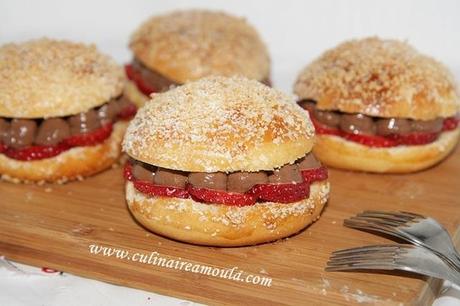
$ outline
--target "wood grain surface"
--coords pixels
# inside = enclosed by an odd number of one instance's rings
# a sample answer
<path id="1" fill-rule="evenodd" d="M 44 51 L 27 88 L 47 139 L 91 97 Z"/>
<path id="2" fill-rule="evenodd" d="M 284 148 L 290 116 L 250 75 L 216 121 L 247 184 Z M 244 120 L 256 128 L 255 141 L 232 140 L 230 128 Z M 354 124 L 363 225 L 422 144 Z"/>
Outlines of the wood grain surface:
<path id="1" fill-rule="evenodd" d="M 342 227 L 342 220 L 366 209 L 404 210 L 432 216 L 442 222 L 457 239 L 460 220 L 460 153 L 458 149 L 443 163 L 429 170 L 409 175 L 376 175 L 330 170 L 332 189 L 331 198 L 320 220 L 298 235 L 273 243 L 250 247 L 234 248 L 213 248 L 190 245 L 170 240 L 148 232 L 133 220 L 125 204 L 121 169 L 113 169 L 84 181 L 61 186 L 49 185 L 41 186 L 0 183 L 0 254 L 10 259 L 32 265 L 45 266 L 82 276 L 209 304 L 282 305 L 327 305 L 331 304 L 414 305 L 430 304 L 439 289 L 439 280 L 421 278 L 407 273 L 394 273 L 390 275 L 378 273 L 363 273 L 325 272 L 324 268 L 331 251 L 368 244 L 389 243 L 389 239 Z M 158 252 L 161 256 L 221 268 L 237 267 L 247 273 L 272 278 L 272 285 L 267 287 L 208 276 L 99 255 L 89 254 L 90 244 L 95 244 L 143 253 Z"/>

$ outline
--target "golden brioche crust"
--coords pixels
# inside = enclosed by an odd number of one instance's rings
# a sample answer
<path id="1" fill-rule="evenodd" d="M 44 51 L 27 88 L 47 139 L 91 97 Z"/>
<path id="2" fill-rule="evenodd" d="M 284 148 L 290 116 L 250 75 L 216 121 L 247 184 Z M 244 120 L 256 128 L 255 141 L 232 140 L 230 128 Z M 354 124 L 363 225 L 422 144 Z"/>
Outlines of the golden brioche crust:
<path id="1" fill-rule="evenodd" d="M 158 72 L 169 79 L 182 83 L 212 75 L 221 75 L 225 76 L 242 75 L 252 79 L 262 80 L 269 76 L 270 60 L 266 47 L 260 38 L 256 30 L 243 19 L 228 15 L 224 13 L 201 10 L 188 10 L 184 11 L 177 11 L 164 15 L 154 16 L 142 24 L 138 30 L 132 35 L 130 46 L 136 58 L 149 68 Z"/>
<path id="2" fill-rule="evenodd" d="M 422 170 L 430 167 L 438 163 L 448 156 L 455 146 L 458 141 L 460 133 L 460 127 L 455 130 L 444 132 L 440 135 L 439 139 L 432 143 L 424 145 L 410 146 L 402 146 L 391 148 L 372 148 L 353 142 L 344 139 L 340 137 L 328 135 L 317 135 L 315 145 L 313 151 L 316 157 L 323 163 L 329 166 L 343 169 L 382 173 L 407 173 Z"/>
<path id="3" fill-rule="evenodd" d="M 405 42 L 394 40 L 382 40 L 378 38 L 367 38 L 367 39 L 347 41 L 328 51 L 305 68 L 300 74 L 294 87 L 295 93 L 302 99 L 313 99 L 317 101 L 318 108 L 322 110 L 338 110 L 351 113 L 362 113 L 370 116 L 385 117 L 403 117 L 424 120 L 433 119 L 437 117 L 448 117 L 457 113 L 460 108 L 460 96 L 453 77 L 446 67 L 432 58 L 419 53 Z"/>
<path id="4" fill-rule="evenodd" d="M 4 180 L 16 183 L 25 182 L 42 182 L 63 183 L 92 175 L 110 167 L 119 157 L 121 153 L 121 143 L 123 135 L 128 123 L 120 121 L 114 124 L 114 128 L 111 136 L 99 145 L 79 147 L 73 148 L 54 157 L 35 161 L 19 161 L 0 154 L 0 178 Z"/>
<path id="5" fill-rule="evenodd" d="M 139 91 L 135 83 L 130 80 L 129 79 L 126 83 L 123 93 L 126 97 L 127 99 L 133 103 L 139 108 L 143 106 L 146 102 L 150 100 L 150 98 L 142 93 L 143 92 Z"/>
<path id="6" fill-rule="evenodd" d="M 119 66 L 109 57 L 98 52 L 94 45 L 87 45 L 65 41 L 45 39 L 40 39 L 17 44 L 11 43 L 0 46 L 0 117 L 27 118 L 36 118 L 64 116 L 85 112 L 91 108 L 98 106 L 121 94 L 125 82 L 123 69 Z"/>
<path id="7" fill-rule="evenodd" d="M 313 143 L 314 129 L 304 110 L 294 103 L 294 98 L 279 91 L 268 87 L 256 81 L 240 77 L 210 77 L 183 85 L 164 93 L 157 94 L 140 109 L 128 127 L 123 144 L 124 151 L 133 158 L 159 167 L 194 172 L 221 172 L 270 170 L 295 161 L 311 151 Z"/>
<path id="8" fill-rule="evenodd" d="M 257 203 L 251 206 L 241 207 L 213 204 L 208 204 L 197 202 L 191 199 L 185 199 L 161 197 L 149 197 L 136 190 L 132 182 L 126 182 L 126 197 L 129 209 L 135 218 L 148 229 L 156 233 L 170 238 L 195 244 L 217 246 L 240 246 L 257 244 L 272 241 L 289 236 L 298 232 L 313 222 L 317 220 L 328 198 L 329 190 L 329 181 L 312 183 L 309 198 L 298 202 L 286 204 L 282 203 Z"/>

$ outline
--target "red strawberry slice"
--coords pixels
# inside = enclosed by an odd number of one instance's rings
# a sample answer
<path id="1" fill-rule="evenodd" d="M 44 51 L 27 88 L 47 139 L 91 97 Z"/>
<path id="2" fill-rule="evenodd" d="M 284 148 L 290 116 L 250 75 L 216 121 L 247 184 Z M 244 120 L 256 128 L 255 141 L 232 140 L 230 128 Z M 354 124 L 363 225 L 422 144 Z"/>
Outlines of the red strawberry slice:
<path id="1" fill-rule="evenodd" d="M 406 145 L 422 145 L 430 143 L 436 140 L 438 137 L 440 133 L 410 133 L 412 134 L 402 135 L 391 135 L 387 137 L 392 138 L 399 144 Z"/>
<path id="2" fill-rule="evenodd" d="M 446 118 L 443 122 L 443 131 L 448 131 L 455 130 L 458 126 L 460 119 L 456 117 L 448 117 L 450 118 Z"/>
<path id="3" fill-rule="evenodd" d="M 351 133 L 342 132 L 342 137 L 350 141 L 351 141 L 364 145 L 371 147 L 392 147 L 396 146 L 400 143 L 399 142 L 393 139 L 385 137 L 372 135 L 353 134 Z"/>
<path id="4" fill-rule="evenodd" d="M 126 163 L 123 170 L 123 176 L 126 180 L 130 181 L 134 181 L 135 179 L 132 173 L 132 166 L 130 162 L 126 162 Z"/>
<path id="5" fill-rule="evenodd" d="M 179 198 L 189 198 L 189 194 L 186 189 L 168 186 L 155 185 L 155 184 L 145 181 L 135 180 L 133 183 L 135 188 L 141 192 L 150 196 L 176 197 Z"/>
<path id="6" fill-rule="evenodd" d="M 135 115 L 137 111 L 137 107 L 133 104 L 130 104 L 123 108 L 118 115 L 118 118 L 125 120 L 131 119 Z"/>
<path id="7" fill-rule="evenodd" d="M 2 143 L 0 143 L 0 153 L 2 153 L 6 151 L 7 150 L 7 146 Z"/>
<path id="8" fill-rule="evenodd" d="M 133 68 L 132 65 L 125 65 L 125 69 L 127 77 L 136 84 L 137 88 L 144 94 L 148 96 L 152 93 L 157 91 L 156 90 L 144 81 L 140 73 Z"/>
<path id="9" fill-rule="evenodd" d="M 310 186 L 306 181 L 301 183 L 279 184 L 262 184 L 254 186 L 248 193 L 254 195 L 258 198 L 265 201 L 283 203 L 290 203 L 302 200 L 309 196 Z"/>
<path id="10" fill-rule="evenodd" d="M 224 191 L 220 191 L 203 188 L 197 188 L 189 185 L 187 189 L 192 198 L 197 201 L 202 202 L 216 204 L 222 204 L 236 206 L 246 206 L 255 204 L 256 200 L 255 196 L 251 194 L 239 193 L 232 193 Z"/>
<path id="11" fill-rule="evenodd" d="M 328 177 L 328 172 L 326 167 L 323 166 L 319 168 L 302 170 L 301 173 L 305 181 L 306 182 L 311 184 L 312 183 L 318 181 L 322 181 L 327 179 Z"/>
<path id="12" fill-rule="evenodd" d="M 32 146 L 21 149 L 7 149 L 4 154 L 13 159 L 24 161 L 30 161 L 37 160 L 54 157 L 65 151 L 69 149 L 69 146 L 65 144 L 60 144 L 53 146 Z"/>
<path id="13" fill-rule="evenodd" d="M 314 126 L 317 133 L 320 134 L 325 134 L 330 135 L 341 136 L 341 131 L 338 129 L 331 128 L 327 126 L 320 123 L 316 120 L 314 118 L 311 114 L 310 116 L 311 120 Z"/>
<path id="14" fill-rule="evenodd" d="M 62 142 L 71 147 L 82 146 L 91 146 L 100 143 L 106 139 L 111 135 L 113 128 L 112 123 L 109 123 L 94 131 L 88 133 L 77 135 L 71 136 Z"/>

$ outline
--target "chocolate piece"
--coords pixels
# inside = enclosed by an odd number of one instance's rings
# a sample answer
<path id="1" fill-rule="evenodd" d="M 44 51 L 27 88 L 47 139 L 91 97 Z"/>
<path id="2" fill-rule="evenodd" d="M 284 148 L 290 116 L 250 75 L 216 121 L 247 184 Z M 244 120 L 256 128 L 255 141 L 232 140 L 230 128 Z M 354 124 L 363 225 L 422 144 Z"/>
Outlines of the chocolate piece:
<path id="1" fill-rule="evenodd" d="M 278 169 L 273 171 L 268 177 L 270 183 L 298 183 L 303 181 L 299 168 L 299 166 L 295 164 L 291 165 L 286 165 Z"/>
<path id="2" fill-rule="evenodd" d="M 437 118 L 435 119 L 426 121 L 422 120 L 415 120 L 411 122 L 411 127 L 413 132 L 424 133 L 437 133 L 441 131 L 443 126 L 443 119 L 441 118 Z"/>
<path id="3" fill-rule="evenodd" d="M 98 116 L 101 121 L 102 124 L 106 124 L 112 122 L 114 122 L 118 115 L 121 109 L 117 101 L 116 100 L 112 100 L 100 107 L 97 112 Z"/>
<path id="4" fill-rule="evenodd" d="M 169 90 L 171 86 L 179 85 L 177 83 L 165 77 L 159 73 L 155 71 L 148 68 L 144 65 L 138 60 L 134 59 L 131 65 L 134 69 L 140 73 L 144 82 L 157 92 L 161 92 Z"/>
<path id="5" fill-rule="evenodd" d="M 40 124 L 37 135 L 35 140 L 35 144 L 40 145 L 56 145 L 64 139 L 70 136 L 70 128 L 68 124 L 64 119 L 58 118 L 49 118 L 51 119 L 46 119 Z"/>
<path id="6" fill-rule="evenodd" d="M 267 174 L 263 170 L 258 172 L 237 172 L 229 174 L 227 184 L 227 190 L 231 192 L 243 193 L 251 189 L 255 185 L 260 184 L 264 184 L 268 182 Z"/>
<path id="7" fill-rule="evenodd" d="M 227 174 L 220 172 L 210 173 L 206 173 L 198 172 L 196 173 L 190 173 L 188 179 L 189 183 L 198 188 L 204 188 L 218 190 L 226 190 L 227 182 Z"/>
<path id="8" fill-rule="evenodd" d="M 302 100 L 297 102 L 299 106 L 308 111 L 309 111 L 310 115 L 311 113 L 312 115 L 316 108 L 316 102 L 314 100 L 306 99 L 307 100 Z"/>
<path id="9" fill-rule="evenodd" d="M 18 149 L 26 147 L 32 145 L 34 141 L 37 129 L 37 125 L 34 120 L 20 119 L 12 119 L 9 130 L 7 134 L 4 138 L 4 143 L 5 145 L 14 149 Z"/>
<path id="10" fill-rule="evenodd" d="M 132 171 L 134 177 L 139 180 L 144 181 L 150 182 L 154 183 L 154 178 L 156 167 L 138 162 L 137 162 L 133 164 Z"/>
<path id="11" fill-rule="evenodd" d="M 300 170 L 315 169 L 321 167 L 321 163 L 317 160 L 313 153 L 310 153 L 305 156 L 306 157 L 301 158 L 297 164 L 298 164 Z"/>
<path id="12" fill-rule="evenodd" d="M 156 171 L 153 179 L 155 184 L 168 186 L 181 188 L 185 188 L 187 181 L 187 173 L 181 171 L 162 168 L 158 168 Z"/>
<path id="13" fill-rule="evenodd" d="M 409 134 L 411 131 L 411 126 L 410 122 L 406 119 L 394 118 L 391 118 L 387 119 L 381 119 L 377 120 L 376 125 L 376 131 L 378 135 L 386 136 L 389 135 L 395 134 L 402 135 Z"/>
<path id="14" fill-rule="evenodd" d="M 72 135 L 76 135 L 81 134 L 88 133 L 97 129 L 101 126 L 100 123 L 97 112 L 93 109 L 92 109 L 85 113 L 82 113 L 72 116 L 68 119 L 70 126 L 70 131 Z"/>
<path id="15" fill-rule="evenodd" d="M 5 142 L 4 138 L 8 136 L 9 133 L 10 123 L 6 120 L 2 118 L 0 118 L 0 143 L 4 143 Z"/>
<path id="16" fill-rule="evenodd" d="M 341 116 L 339 113 L 332 111 L 323 111 L 316 109 L 313 111 L 313 115 L 316 120 L 323 124 L 333 128 L 337 128 L 340 124 L 341 120 Z"/>
<path id="17" fill-rule="evenodd" d="M 371 135 L 375 134 L 375 125 L 372 118 L 368 116 L 361 114 L 342 114 L 340 124 L 340 129 L 346 132 L 354 134 L 366 134 Z"/>

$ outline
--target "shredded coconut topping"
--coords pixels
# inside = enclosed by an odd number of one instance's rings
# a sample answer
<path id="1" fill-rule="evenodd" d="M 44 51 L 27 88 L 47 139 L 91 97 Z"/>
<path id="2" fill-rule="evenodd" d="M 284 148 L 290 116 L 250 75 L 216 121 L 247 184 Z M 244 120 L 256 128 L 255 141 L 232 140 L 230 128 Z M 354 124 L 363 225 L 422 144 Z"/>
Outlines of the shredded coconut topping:
<path id="1" fill-rule="evenodd" d="M 155 95 L 152 100 L 140 109 L 128 128 L 123 145 L 125 151 L 136 159 L 159 166 L 187 171 L 194 171 L 179 161 L 185 154 L 207 169 L 215 168 L 215 159 L 217 158 L 227 165 L 237 161 L 242 162 L 252 157 L 248 155 L 260 146 L 264 145 L 268 142 L 274 145 L 273 151 L 283 144 L 313 137 L 314 131 L 310 121 L 303 110 L 294 103 L 294 98 L 254 81 L 239 77 L 211 77 L 184 85 L 164 93 Z M 167 166 L 156 163 L 159 157 Z M 175 156 L 164 152 L 175 151 Z M 261 154 L 260 159 L 269 158 Z M 304 151 L 302 156 L 308 151 Z"/>
<path id="2" fill-rule="evenodd" d="M 124 82 L 124 72 L 111 58 L 98 52 L 95 46 L 48 39 L 40 39 L 17 44 L 13 43 L 0 46 L 0 116 L 7 117 L 36 118 L 45 117 L 64 116 L 82 112 L 106 102 L 122 93 Z"/>
<path id="3" fill-rule="evenodd" d="M 351 112 L 358 112 L 373 116 L 390 117 L 395 116 L 419 119 L 431 119 L 440 115 L 453 115 L 460 109 L 460 100 L 453 76 L 442 64 L 431 58 L 421 54 L 405 42 L 394 40 L 383 40 L 375 37 L 359 40 L 352 40 L 341 44 L 335 48 L 326 52 L 302 71 L 295 85 L 295 92 L 299 97 L 318 100 L 318 108 Z"/>
<path id="4" fill-rule="evenodd" d="M 268 77 L 270 61 L 266 48 L 255 29 L 243 19 L 231 16 L 224 13 L 200 10 L 189 10 L 185 11 L 176 11 L 165 15 L 155 16 L 146 21 L 132 36 L 130 46 L 136 57 L 151 69 L 158 71 L 167 77 L 180 83 L 212 75 L 220 75 L 229 76 L 240 74 L 250 78 L 261 80 Z"/>

